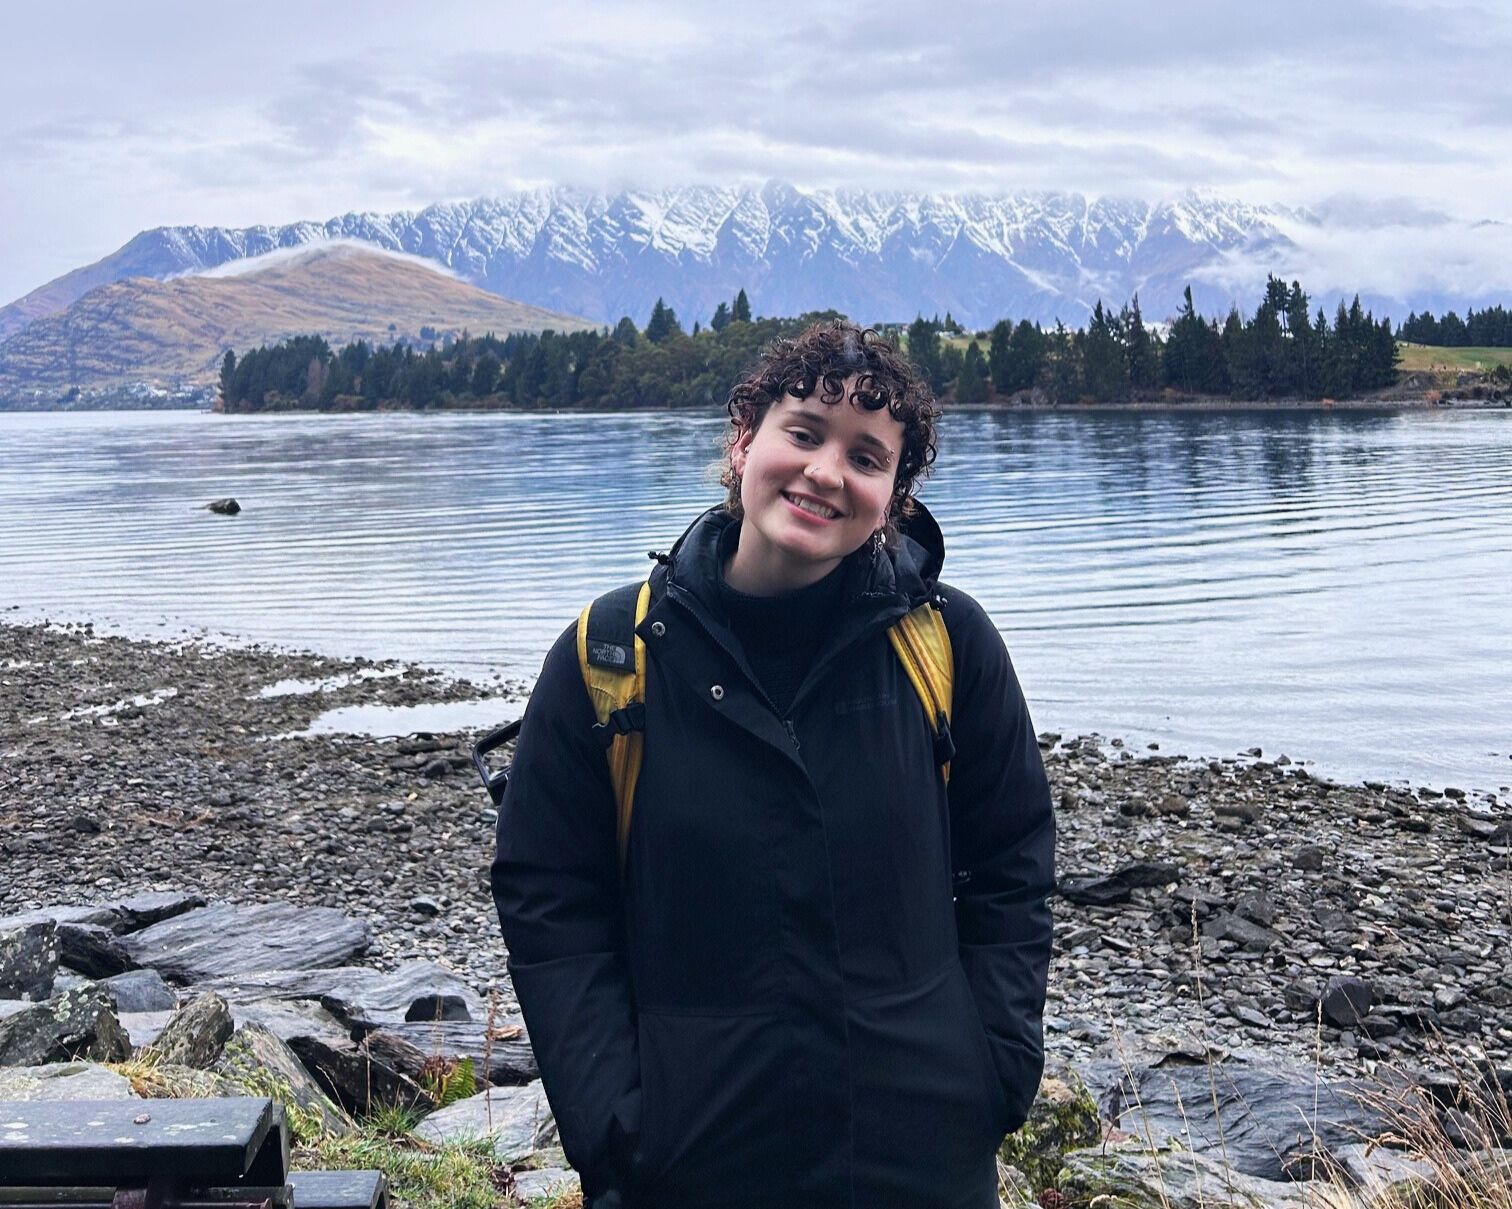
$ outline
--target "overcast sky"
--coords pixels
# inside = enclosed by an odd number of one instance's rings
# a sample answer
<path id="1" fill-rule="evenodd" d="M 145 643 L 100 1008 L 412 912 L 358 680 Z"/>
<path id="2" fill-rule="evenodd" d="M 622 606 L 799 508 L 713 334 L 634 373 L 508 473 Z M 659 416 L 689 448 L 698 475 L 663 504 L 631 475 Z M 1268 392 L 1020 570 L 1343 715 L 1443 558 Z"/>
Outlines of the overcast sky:
<path id="1" fill-rule="evenodd" d="M 1456 258 L 1493 287 L 1512 285 L 1512 5 L 1426 0 L 1199 0 L 949 3 L 699 3 L 668 0 L 551 3 L 288 3 L 33 0 L 6 6 L 0 76 L 0 304 L 115 249 L 144 227 L 180 223 L 239 225 L 325 218 L 351 210 L 405 209 L 547 183 L 608 187 L 785 180 L 797 185 L 993 192 L 1051 189 L 1160 199 L 1193 188 L 1251 202 L 1331 207 L 1346 218 L 1336 253 L 1407 279 Z"/>

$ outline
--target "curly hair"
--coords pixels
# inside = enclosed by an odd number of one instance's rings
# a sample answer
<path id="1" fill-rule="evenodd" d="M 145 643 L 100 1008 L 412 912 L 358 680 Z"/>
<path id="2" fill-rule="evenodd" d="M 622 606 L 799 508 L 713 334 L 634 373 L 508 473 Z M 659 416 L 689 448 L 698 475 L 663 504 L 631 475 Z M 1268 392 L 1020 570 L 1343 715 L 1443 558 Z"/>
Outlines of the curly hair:
<path id="1" fill-rule="evenodd" d="M 914 484 L 928 476 L 936 455 L 935 423 L 941 412 L 925 377 L 887 338 L 847 320 L 837 319 L 812 324 L 795 337 L 776 339 L 763 350 L 758 361 L 730 391 L 726 406 L 731 421 L 724 437 L 724 456 L 720 480 L 727 489 L 726 506 L 735 516 L 741 516 L 740 481 L 733 468 L 732 451 L 740 436 L 758 429 L 770 407 L 785 395 L 802 400 L 816 394 L 821 403 L 833 405 L 847 398 L 847 381 L 856 379 L 849 397 L 854 405 L 872 411 L 884 409 L 904 427 L 885 535 L 888 540 L 895 538 L 894 521 L 912 513 Z"/>

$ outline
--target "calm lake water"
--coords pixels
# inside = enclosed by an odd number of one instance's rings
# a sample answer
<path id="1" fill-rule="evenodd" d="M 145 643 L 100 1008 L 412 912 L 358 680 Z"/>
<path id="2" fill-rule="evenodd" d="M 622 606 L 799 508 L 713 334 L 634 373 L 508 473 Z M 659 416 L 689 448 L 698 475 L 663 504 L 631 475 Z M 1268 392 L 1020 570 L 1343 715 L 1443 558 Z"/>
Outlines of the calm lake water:
<path id="1" fill-rule="evenodd" d="M 1311 761 L 1326 774 L 1507 791 L 1512 763 L 1512 413 L 1273 412 L 1238 410 L 1206 413 L 951 414 L 944 423 L 936 476 L 923 493 L 947 535 L 946 580 L 978 596 L 1007 637 L 1039 729 L 1100 732 L 1186 754 L 1222 755 L 1253 746 Z M 593 594 L 646 572 L 645 550 L 668 548 L 692 516 L 721 495 L 710 474 L 721 421 L 688 415 L 241 417 L 172 413 L 0 414 L 0 604 L 7 618 L 89 619 L 121 632 L 152 636 L 187 628 L 341 654 L 418 660 L 472 676 L 533 676 L 547 646 Z M 203 503 L 231 494 L 246 510 L 235 519 L 205 513 Z"/>

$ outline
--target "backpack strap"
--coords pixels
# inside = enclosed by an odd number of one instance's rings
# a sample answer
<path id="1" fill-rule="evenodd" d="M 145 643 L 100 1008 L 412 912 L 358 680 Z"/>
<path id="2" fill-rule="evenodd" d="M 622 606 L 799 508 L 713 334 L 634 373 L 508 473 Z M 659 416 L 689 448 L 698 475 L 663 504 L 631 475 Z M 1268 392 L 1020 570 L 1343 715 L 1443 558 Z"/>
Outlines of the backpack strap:
<path id="1" fill-rule="evenodd" d="M 594 731 L 606 749 L 617 805 L 617 848 L 622 870 L 626 857 L 635 789 L 642 758 L 645 721 L 644 695 L 646 658 L 645 645 L 635 631 L 650 607 L 650 581 L 618 588 L 601 596 L 583 610 L 577 625 L 577 650 L 584 681 L 597 718 Z"/>
<path id="2" fill-rule="evenodd" d="M 942 769 L 945 783 L 949 784 L 950 762 L 956 754 L 950 730 L 953 695 L 953 652 L 944 619 L 931 602 L 916 607 L 888 629 L 888 637 L 923 705 L 935 737 L 935 756 Z"/>

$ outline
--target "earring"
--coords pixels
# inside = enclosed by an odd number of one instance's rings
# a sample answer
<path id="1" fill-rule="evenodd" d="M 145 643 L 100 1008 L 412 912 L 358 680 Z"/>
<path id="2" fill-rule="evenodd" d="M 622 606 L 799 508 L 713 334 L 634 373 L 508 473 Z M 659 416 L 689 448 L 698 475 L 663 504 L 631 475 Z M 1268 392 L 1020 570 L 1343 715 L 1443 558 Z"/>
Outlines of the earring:
<path id="1" fill-rule="evenodd" d="M 885 550 L 885 538 L 883 530 L 880 528 L 874 531 L 871 541 L 872 551 L 874 555 L 879 555 Z"/>

